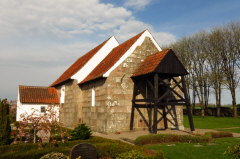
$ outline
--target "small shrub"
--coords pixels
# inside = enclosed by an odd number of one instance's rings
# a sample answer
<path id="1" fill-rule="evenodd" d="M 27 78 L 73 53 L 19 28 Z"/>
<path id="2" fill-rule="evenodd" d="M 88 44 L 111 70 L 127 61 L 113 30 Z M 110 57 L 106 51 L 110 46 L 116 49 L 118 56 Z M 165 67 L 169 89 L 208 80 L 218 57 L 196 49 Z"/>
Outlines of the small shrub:
<path id="1" fill-rule="evenodd" d="M 166 143 L 179 142 L 194 143 L 205 142 L 209 142 L 213 139 L 209 136 L 199 136 L 201 135 L 196 136 L 190 135 L 184 135 L 166 134 L 157 134 L 155 135 L 146 135 L 138 137 L 135 141 L 135 144 L 138 145 L 154 144 L 159 143 Z"/>
<path id="2" fill-rule="evenodd" d="M 233 137 L 233 134 L 230 132 L 208 132 L 204 134 L 209 135 L 213 138 L 220 138 L 229 137 Z"/>
<path id="3" fill-rule="evenodd" d="M 117 159 L 161 159 L 165 158 L 163 156 L 163 152 L 159 150 L 160 151 L 155 152 L 157 151 L 150 150 L 138 149 L 137 150 L 133 150 L 123 153 L 119 154 L 116 158 Z"/>
<path id="4" fill-rule="evenodd" d="M 135 146 L 131 145 L 125 143 L 114 141 L 113 142 L 109 142 L 101 143 L 94 144 L 94 146 L 96 146 L 99 157 L 103 157 L 101 158 L 107 157 L 116 158 L 118 154 L 120 154 L 131 150 L 135 148 L 133 147 Z"/>
<path id="5" fill-rule="evenodd" d="M 117 158 L 121 159 L 124 158 L 128 159 L 127 156 L 129 156 L 129 159 L 131 158 L 131 156 L 139 157 L 141 159 L 140 157 L 144 157 L 144 159 L 162 159 L 163 157 L 163 153 L 160 149 L 160 151 L 156 151 L 145 149 L 147 148 L 132 145 L 118 141 L 114 140 L 110 141 L 112 142 L 98 143 L 93 145 L 96 146 L 99 157 L 105 159 L 109 159 L 109 158 L 113 159 Z M 133 158 L 134 159 L 138 159 L 138 158 Z"/>
<path id="6" fill-rule="evenodd" d="M 236 145 L 231 146 L 230 145 L 224 153 L 226 155 L 232 156 L 232 157 L 236 159 L 240 158 L 240 144 L 236 144 Z"/>
<path id="7" fill-rule="evenodd" d="M 66 157 L 63 153 L 54 152 L 50 152 L 52 153 L 49 153 L 41 157 L 40 159 L 67 159 L 67 155 Z"/>
<path id="8" fill-rule="evenodd" d="M 91 129 L 84 124 L 82 124 L 77 127 L 71 132 L 72 140 L 83 140 L 88 139 L 90 138 L 92 134 Z"/>
<path id="9" fill-rule="evenodd" d="M 134 150 L 131 151 L 119 154 L 116 158 L 117 159 L 146 159 L 146 157 L 142 154 L 144 153 Z"/>

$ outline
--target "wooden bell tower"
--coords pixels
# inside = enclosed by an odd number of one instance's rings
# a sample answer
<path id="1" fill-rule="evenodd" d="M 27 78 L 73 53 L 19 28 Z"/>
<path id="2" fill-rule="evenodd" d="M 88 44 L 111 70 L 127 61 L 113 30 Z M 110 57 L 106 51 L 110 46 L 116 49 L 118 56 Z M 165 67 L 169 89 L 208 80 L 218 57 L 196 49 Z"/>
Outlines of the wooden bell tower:
<path id="1" fill-rule="evenodd" d="M 178 127 L 178 124 L 176 111 L 170 111 L 175 110 L 176 107 L 185 105 L 187 109 L 190 126 L 191 131 L 195 131 L 192 116 L 190 109 L 190 102 L 186 87 L 184 76 L 188 74 L 186 70 L 175 54 L 170 48 L 165 50 L 149 56 L 145 59 L 135 71 L 132 77 L 134 84 L 131 115 L 130 124 L 130 130 L 133 130 L 134 117 L 135 109 L 137 111 L 147 126 L 150 133 L 157 133 L 158 127 L 158 122 L 163 121 L 165 130 L 168 128 L 168 123 L 170 123 L 176 127 Z M 140 110 L 146 110 L 147 112 L 145 114 Z M 171 116 L 170 120 L 167 115 Z M 139 99 L 139 95 L 141 96 Z"/>

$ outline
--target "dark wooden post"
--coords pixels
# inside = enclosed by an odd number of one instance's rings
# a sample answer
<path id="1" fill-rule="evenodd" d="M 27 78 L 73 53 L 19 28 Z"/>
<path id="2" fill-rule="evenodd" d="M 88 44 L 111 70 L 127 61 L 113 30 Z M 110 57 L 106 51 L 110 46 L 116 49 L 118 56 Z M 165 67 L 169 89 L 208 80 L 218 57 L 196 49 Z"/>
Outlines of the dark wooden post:
<path id="1" fill-rule="evenodd" d="M 169 128 L 168 127 L 167 118 L 166 107 L 168 106 L 163 106 L 162 108 L 163 112 L 164 126 L 165 129 Z"/>
<path id="2" fill-rule="evenodd" d="M 184 95 L 187 109 L 188 118 L 190 126 L 191 131 L 194 131 L 195 130 L 193 122 L 193 119 L 191 111 L 189 97 L 187 93 L 185 80 L 184 76 L 181 76 L 182 83 L 184 92 L 183 91 Z"/>
<path id="3" fill-rule="evenodd" d="M 148 117 L 149 125 L 149 131 L 151 134 L 152 130 L 152 110 L 154 110 L 150 107 L 151 108 L 147 108 Z M 145 92 L 146 90 L 145 94 L 145 98 L 148 99 L 148 83 L 147 79 L 143 80 L 145 81 L 145 88 L 146 86 Z M 152 90 L 150 89 L 149 89 L 150 91 Z M 147 107 L 147 104 L 146 105 Z"/>
<path id="4" fill-rule="evenodd" d="M 149 120 L 149 132 L 152 132 L 152 108 L 147 108 Z"/>
<path id="5" fill-rule="evenodd" d="M 133 130 L 134 121 L 134 117 L 135 105 L 135 101 L 134 101 L 136 98 L 136 94 L 137 88 L 136 87 L 136 83 L 134 83 L 133 95 L 132 102 L 131 116 L 130 119 L 130 130 Z"/>
<path id="6" fill-rule="evenodd" d="M 130 130 L 133 130 L 134 118 L 135 104 L 134 100 L 132 103 L 131 115 L 130 122 Z"/>
<path id="7" fill-rule="evenodd" d="M 159 83 L 158 80 L 158 75 L 156 72 L 154 75 L 154 107 L 153 122 L 153 133 L 155 133 L 156 135 L 157 131 L 157 117 L 158 105 L 157 107 L 158 99 L 158 95 L 159 97 L 158 92 Z"/>

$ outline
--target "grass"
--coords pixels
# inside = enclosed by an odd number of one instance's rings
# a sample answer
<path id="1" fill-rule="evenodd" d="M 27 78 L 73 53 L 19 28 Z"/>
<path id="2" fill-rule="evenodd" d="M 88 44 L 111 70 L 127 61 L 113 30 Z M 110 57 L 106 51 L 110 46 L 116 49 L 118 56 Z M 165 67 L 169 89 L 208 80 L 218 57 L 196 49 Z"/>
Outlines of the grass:
<path id="1" fill-rule="evenodd" d="M 225 128 L 221 129 L 216 129 L 214 130 L 223 131 L 236 133 L 240 133 L 240 128 L 232 128 L 228 129 L 230 128 L 224 129 Z"/>
<path id="2" fill-rule="evenodd" d="M 240 138 L 219 138 L 221 139 L 216 139 L 214 143 L 204 143 L 198 144 L 190 143 L 186 143 L 166 144 L 162 144 L 146 145 L 145 147 L 152 150 L 163 150 L 164 154 L 164 156 L 168 159 L 229 159 L 232 157 L 224 155 L 223 154 L 226 150 L 228 146 L 234 145 L 240 142 Z"/>
<path id="3" fill-rule="evenodd" d="M 203 117 L 199 116 L 193 116 L 193 119 L 195 128 L 204 129 L 211 129 L 226 128 L 235 128 L 232 130 L 235 131 L 239 131 L 240 133 L 240 118 L 226 117 L 217 117 L 207 116 Z M 184 126 L 188 128 L 189 128 L 189 124 L 187 116 L 185 114 L 184 119 Z M 233 132 L 231 131 L 231 129 L 225 129 L 227 131 Z M 239 129 L 237 129 L 234 127 L 239 127 Z M 225 130 L 223 129 L 221 130 L 223 131 Z"/>

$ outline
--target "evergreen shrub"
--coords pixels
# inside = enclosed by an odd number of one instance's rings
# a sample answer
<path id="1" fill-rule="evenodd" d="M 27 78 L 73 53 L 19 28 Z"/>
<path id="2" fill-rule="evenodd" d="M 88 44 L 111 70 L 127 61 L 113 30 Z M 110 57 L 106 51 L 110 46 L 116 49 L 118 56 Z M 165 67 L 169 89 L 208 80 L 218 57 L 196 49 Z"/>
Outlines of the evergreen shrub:
<path id="1" fill-rule="evenodd" d="M 6 145 L 11 143 L 10 136 L 11 138 L 11 131 L 9 115 L 9 105 L 7 101 L 7 99 L 3 99 L 2 101 L 0 98 L 0 145 Z"/>
<path id="2" fill-rule="evenodd" d="M 72 138 L 70 139 L 75 140 L 82 140 L 89 139 L 91 137 L 92 133 L 90 128 L 84 124 L 81 124 L 75 128 L 71 133 Z"/>

